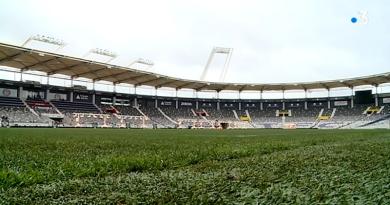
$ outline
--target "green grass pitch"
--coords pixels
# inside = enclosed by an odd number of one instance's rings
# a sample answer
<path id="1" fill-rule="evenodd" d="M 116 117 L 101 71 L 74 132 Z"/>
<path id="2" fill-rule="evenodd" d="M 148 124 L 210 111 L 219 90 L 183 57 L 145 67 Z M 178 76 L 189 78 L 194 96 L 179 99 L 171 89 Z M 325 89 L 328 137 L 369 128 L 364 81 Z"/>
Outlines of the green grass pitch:
<path id="1" fill-rule="evenodd" d="M 296 204 L 390 204 L 390 130 L 203 130 L 154 130 L 78 129 L 0 129 L 0 204 L 132 204 L 136 203 L 151 204 Z"/>

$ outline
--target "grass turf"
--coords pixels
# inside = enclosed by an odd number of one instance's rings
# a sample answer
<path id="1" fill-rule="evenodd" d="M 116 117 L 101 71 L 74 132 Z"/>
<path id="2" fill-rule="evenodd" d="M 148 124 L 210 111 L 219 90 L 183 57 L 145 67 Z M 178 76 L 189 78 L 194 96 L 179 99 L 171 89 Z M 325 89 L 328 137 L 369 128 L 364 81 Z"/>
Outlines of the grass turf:
<path id="1" fill-rule="evenodd" d="M 316 203 L 347 204 L 390 204 L 390 132 L 386 130 L 228 130 L 224 131 L 208 130 L 125 130 L 103 129 L 0 129 L 0 204 L 93 204 L 170 203 L 184 204 L 217 203 L 281 204 L 285 203 L 308 204 Z"/>

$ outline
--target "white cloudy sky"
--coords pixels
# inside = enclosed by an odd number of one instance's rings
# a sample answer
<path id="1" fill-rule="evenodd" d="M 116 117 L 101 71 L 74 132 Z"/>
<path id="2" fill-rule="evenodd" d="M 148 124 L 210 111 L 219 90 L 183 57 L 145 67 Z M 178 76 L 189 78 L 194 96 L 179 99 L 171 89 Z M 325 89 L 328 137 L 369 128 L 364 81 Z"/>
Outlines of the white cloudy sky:
<path id="1" fill-rule="evenodd" d="M 199 79 L 211 49 L 215 46 L 235 48 L 225 82 L 250 82 L 267 83 L 324 80 L 381 73 L 390 71 L 390 0 L 259 0 L 255 1 L 201 0 L 192 1 L 158 0 L 121 1 L 73 0 L 52 1 L 46 0 L 0 0 L 0 42 L 21 45 L 30 35 L 41 34 L 51 36 L 65 40 L 69 44 L 60 52 L 74 56 L 82 56 L 90 49 L 95 47 L 109 49 L 119 54 L 113 64 L 126 65 L 138 57 L 150 59 L 155 63 L 152 71 L 183 78 Z M 217 81 L 223 64 L 223 56 L 219 56 L 213 64 L 206 80 Z M 365 25 L 352 24 L 350 20 L 353 16 L 357 16 L 360 10 L 368 11 L 369 23 Z M 31 43 L 30 46 L 40 46 Z"/>

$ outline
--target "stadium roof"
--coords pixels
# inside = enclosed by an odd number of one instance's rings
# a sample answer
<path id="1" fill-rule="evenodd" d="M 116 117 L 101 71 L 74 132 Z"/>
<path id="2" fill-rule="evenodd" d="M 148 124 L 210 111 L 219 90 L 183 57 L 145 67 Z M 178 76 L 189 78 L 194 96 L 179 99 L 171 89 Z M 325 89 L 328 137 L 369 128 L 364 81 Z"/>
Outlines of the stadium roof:
<path id="1" fill-rule="evenodd" d="M 375 75 L 353 78 L 325 81 L 294 83 L 273 83 L 269 84 L 253 83 L 225 83 L 201 81 L 184 79 L 167 76 L 155 73 L 138 70 L 127 67 L 120 66 L 98 62 L 85 59 L 62 55 L 23 47 L 0 43 L 0 65 L 19 69 L 24 71 L 28 70 L 45 72 L 49 75 L 58 74 L 62 74 L 76 78 L 80 77 L 90 79 L 96 81 L 108 81 L 116 84 L 123 83 L 132 84 L 138 86 L 143 85 L 157 87 L 168 87 L 178 89 L 213 90 L 219 91 L 224 90 L 247 91 L 267 91 L 325 89 L 329 89 L 343 87 L 354 87 L 364 85 L 379 85 L 385 83 L 390 83 L 390 72 Z"/>

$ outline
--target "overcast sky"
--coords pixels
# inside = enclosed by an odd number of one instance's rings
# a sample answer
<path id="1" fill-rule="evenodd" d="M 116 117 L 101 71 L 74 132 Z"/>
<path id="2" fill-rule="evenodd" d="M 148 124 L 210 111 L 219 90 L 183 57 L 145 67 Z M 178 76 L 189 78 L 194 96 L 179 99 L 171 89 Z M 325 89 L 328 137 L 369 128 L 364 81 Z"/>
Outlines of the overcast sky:
<path id="1" fill-rule="evenodd" d="M 37 0 L 32 1 L 0 0 L 0 42 L 20 45 L 31 35 L 42 34 L 62 39 L 69 44 L 60 53 L 81 57 L 90 49 L 96 47 L 110 50 L 119 54 L 114 64 L 125 65 L 140 57 L 152 60 L 155 64 L 151 71 L 178 77 L 198 80 L 204 68 L 211 50 L 215 46 L 235 48 L 225 82 L 245 82 L 268 83 L 312 81 L 351 77 L 381 73 L 390 71 L 390 1 L 386 0 L 267 0 L 248 1 L 206 0 L 187 1 L 179 0 L 153 1 L 149 0 L 129 1 L 65 0 L 61 1 Z M 223 64 L 224 56 L 219 54 L 210 68 L 210 72 L 206 79 L 212 81 L 218 81 Z M 357 17 L 360 10 L 368 11 L 369 24 L 351 23 L 351 17 Z M 41 46 L 35 43 L 28 46 Z"/>

